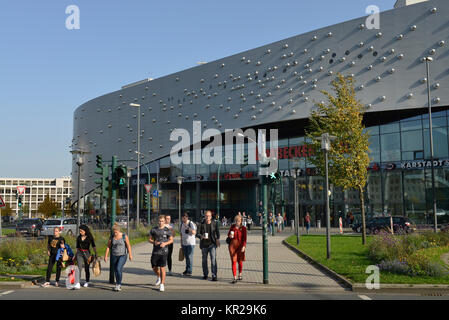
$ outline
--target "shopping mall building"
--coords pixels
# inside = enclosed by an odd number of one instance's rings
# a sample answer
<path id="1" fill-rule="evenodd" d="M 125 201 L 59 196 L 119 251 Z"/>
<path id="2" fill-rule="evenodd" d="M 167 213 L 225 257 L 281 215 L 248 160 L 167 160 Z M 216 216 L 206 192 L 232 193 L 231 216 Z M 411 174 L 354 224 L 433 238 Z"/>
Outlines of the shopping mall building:
<path id="1" fill-rule="evenodd" d="M 283 193 L 287 215 L 292 218 L 294 210 L 294 175 L 298 181 L 300 214 L 309 211 L 317 222 L 322 217 L 324 210 L 324 180 L 307 160 L 315 151 L 309 147 L 304 131 L 314 104 L 325 99 L 320 90 L 331 90 L 331 82 L 338 73 L 354 76 L 358 99 L 367 106 L 365 125 L 370 134 L 371 161 L 365 201 L 367 212 L 373 214 L 407 215 L 422 223 L 429 219 L 425 214 L 432 211 L 432 194 L 428 108 L 428 82 L 432 107 L 435 166 L 435 189 L 439 214 L 443 216 L 449 208 L 449 164 L 448 135 L 449 77 L 449 4 L 446 0 L 412 1 L 397 1 L 394 9 L 380 13 L 380 17 L 363 17 L 299 35 L 153 80 L 149 79 L 125 86 L 120 90 L 96 98 L 78 107 L 74 113 L 74 133 L 72 148 L 88 151 L 80 177 L 86 180 L 86 190 L 91 192 L 87 199 L 94 202 L 95 157 L 100 153 L 105 161 L 116 155 L 121 162 L 135 168 L 137 164 L 137 128 L 139 117 L 141 124 L 140 142 L 141 166 L 140 216 L 145 217 L 146 208 L 143 200 L 144 184 L 148 183 L 147 167 L 151 174 L 150 183 L 159 187 L 160 198 L 152 198 L 152 211 L 178 213 L 178 176 L 184 177 L 181 189 L 183 210 L 198 218 L 205 209 L 217 210 L 217 181 L 220 177 L 220 215 L 232 216 L 240 210 L 255 216 L 259 208 L 260 190 L 257 164 L 238 164 L 235 155 L 232 164 L 217 164 L 174 163 L 169 154 L 179 140 L 170 138 L 179 128 L 187 130 L 193 137 L 194 120 L 203 135 L 218 132 L 224 135 L 225 129 L 278 129 L 277 156 L 283 184 L 277 186 L 269 207 L 281 212 L 280 199 Z M 333 219 L 350 211 L 360 212 L 358 193 L 332 187 L 331 212 Z M 131 215 L 136 211 L 136 169 L 131 180 Z M 74 155 L 73 168 L 75 199 L 78 168 Z M 255 145 L 245 140 L 245 153 L 254 153 Z M 429 64 L 430 76 L 426 75 L 426 63 L 423 57 L 434 58 Z M 126 191 L 120 191 L 120 204 L 125 205 Z M 203 152 L 208 152 L 209 141 L 202 141 Z M 131 107 L 130 103 L 139 104 L 141 108 Z M 236 138 L 231 144 L 235 148 L 238 143 Z M 374 29 L 377 20 L 380 29 Z"/>

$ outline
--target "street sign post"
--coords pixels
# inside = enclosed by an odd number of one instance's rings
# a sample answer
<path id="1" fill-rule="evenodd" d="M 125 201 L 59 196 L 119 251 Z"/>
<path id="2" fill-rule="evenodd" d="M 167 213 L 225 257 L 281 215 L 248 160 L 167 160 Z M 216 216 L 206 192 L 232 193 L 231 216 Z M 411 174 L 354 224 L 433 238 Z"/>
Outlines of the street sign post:
<path id="1" fill-rule="evenodd" d="M 145 188 L 147 193 L 150 193 L 150 191 L 152 187 L 152 185 L 150 184 L 145 184 Z"/>
<path id="2" fill-rule="evenodd" d="M 7 206 L 6 205 L 1 196 L 0 197 L 0 208 Z"/>

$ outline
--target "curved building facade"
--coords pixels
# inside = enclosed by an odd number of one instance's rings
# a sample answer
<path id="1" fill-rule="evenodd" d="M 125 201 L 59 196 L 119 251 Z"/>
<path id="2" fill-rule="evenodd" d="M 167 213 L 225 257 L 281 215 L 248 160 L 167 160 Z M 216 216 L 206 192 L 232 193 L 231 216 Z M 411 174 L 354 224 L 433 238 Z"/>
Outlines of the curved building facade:
<path id="1" fill-rule="evenodd" d="M 311 212 L 317 222 L 324 212 L 323 180 L 306 161 L 311 152 L 304 137 L 304 128 L 314 104 L 325 99 L 320 90 L 331 90 L 330 85 L 336 74 L 352 75 L 356 81 L 357 97 L 368 107 L 364 123 L 371 134 L 371 162 L 366 202 L 368 213 L 406 215 L 426 223 L 426 214 L 431 211 L 430 156 L 429 139 L 427 82 L 429 81 L 433 115 L 436 167 L 436 190 L 440 215 L 444 216 L 449 207 L 449 169 L 447 108 L 449 104 L 449 4 L 443 0 L 432 0 L 406 6 L 409 1 L 398 1 L 397 8 L 380 13 L 380 29 L 370 29 L 366 16 L 289 38 L 153 80 L 144 80 L 87 102 L 75 110 L 72 148 L 87 151 L 81 175 L 86 181 L 86 191 L 95 189 L 95 156 L 100 153 L 105 161 L 115 155 L 127 165 L 135 167 L 137 158 L 137 108 L 129 107 L 130 103 L 140 104 L 141 134 L 141 157 L 150 172 L 150 182 L 158 182 L 161 197 L 152 199 L 153 210 L 177 212 L 178 188 L 176 177 L 181 175 L 185 178 L 182 187 L 182 209 L 199 217 L 203 210 L 217 208 L 217 178 L 220 174 L 220 209 L 223 215 L 231 216 L 238 211 L 250 212 L 254 216 L 258 210 L 259 196 L 257 166 L 240 164 L 220 166 L 201 164 L 173 164 L 170 160 L 170 151 L 177 141 L 170 141 L 170 134 L 178 127 L 192 132 L 193 121 L 201 121 L 200 130 L 216 129 L 222 133 L 227 129 L 242 128 L 277 128 L 279 133 L 279 169 L 285 178 L 272 197 L 272 209 L 279 213 L 281 208 L 279 197 L 284 198 L 287 216 L 293 216 L 293 171 L 299 174 L 301 216 L 306 211 Z M 335 188 L 331 202 L 333 220 L 349 211 L 357 211 L 358 193 Z M 433 57 L 428 80 L 424 56 Z M 147 183 L 148 172 L 142 165 L 141 184 Z M 78 168 L 74 156 L 72 173 L 76 178 Z M 135 213 L 135 189 L 131 197 Z M 147 211 L 142 200 L 141 217 Z M 135 172 L 131 182 L 135 186 Z"/>

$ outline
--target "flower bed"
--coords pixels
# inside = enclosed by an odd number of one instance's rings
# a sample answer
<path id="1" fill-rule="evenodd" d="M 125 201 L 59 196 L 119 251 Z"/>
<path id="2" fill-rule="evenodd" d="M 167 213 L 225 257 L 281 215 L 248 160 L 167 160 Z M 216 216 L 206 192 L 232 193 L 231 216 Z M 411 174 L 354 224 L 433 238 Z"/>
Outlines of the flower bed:
<path id="1" fill-rule="evenodd" d="M 441 232 L 439 233 L 427 232 L 420 235 L 416 234 L 397 236 L 391 234 L 385 233 L 373 238 L 369 245 L 369 257 L 381 270 L 397 274 L 412 276 L 444 277 L 449 275 L 449 268 L 439 259 L 442 254 L 449 251 L 449 234 Z"/>

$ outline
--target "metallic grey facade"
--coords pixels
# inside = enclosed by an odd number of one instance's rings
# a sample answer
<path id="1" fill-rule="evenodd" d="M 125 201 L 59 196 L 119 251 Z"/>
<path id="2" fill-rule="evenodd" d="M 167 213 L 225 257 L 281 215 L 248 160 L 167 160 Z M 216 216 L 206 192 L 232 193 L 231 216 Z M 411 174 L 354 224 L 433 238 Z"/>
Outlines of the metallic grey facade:
<path id="1" fill-rule="evenodd" d="M 434 59 L 432 63 L 431 97 L 433 106 L 449 106 L 449 4 L 444 0 L 432 0 L 380 13 L 380 29 L 366 29 L 366 16 L 296 36 L 150 81 L 146 81 L 96 98 L 81 105 L 74 111 L 74 128 L 72 148 L 88 150 L 81 178 L 86 179 L 86 191 L 94 189 L 95 156 L 100 153 L 106 161 L 116 154 L 119 159 L 136 159 L 136 109 L 129 107 L 130 103 L 141 103 L 141 151 L 145 156 L 144 163 L 168 156 L 174 143 L 169 141 L 171 131 L 177 128 L 192 129 L 192 121 L 201 121 L 203 129 L 216 128 L 222 132 L 226 129 L 252 127 L 308 118 L 314 103 L 325 99 L 319 90 L 330 90 L 330 84 L 337 72 L 347 75 L 352 74 L 356 81 L 358 98 L 368 106 L 368 113 L 373 112 L 410 109 L 427 107 L 427 86 L 425 76 L 425 65 L 421 60 L 423 56 L 432 55 Z M 72 157 L 72 176 L 77 174 L 76 158 Z M 74 179 L 75 200 L 77 187 Z"/>

